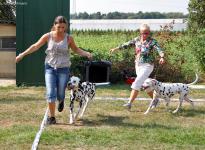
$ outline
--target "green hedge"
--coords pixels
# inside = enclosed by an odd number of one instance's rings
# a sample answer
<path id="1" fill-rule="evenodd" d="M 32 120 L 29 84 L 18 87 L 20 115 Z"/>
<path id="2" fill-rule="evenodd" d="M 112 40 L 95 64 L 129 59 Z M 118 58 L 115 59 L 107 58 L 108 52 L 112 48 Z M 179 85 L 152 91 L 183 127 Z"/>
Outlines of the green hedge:
<path id="1" fill-rule="evenodd" d="M 161 31 L 159 32 L 154 32 L 153 37 L 157 39 L 162 47 L 165 49 L 166 55 L 166 64 L 162 66 L 155 62 L 155 68 L 152 74 L 152 77 L 156 75 L 157 79 L 161 81 L 172 82 L 190 82 L 193 80 L 195 71 L 196 72 L 204 74 L 205 70 L 204 59 L 205 50 L 203 49 L 205 46 L 205 42 L 203 33 L 199 33 L 198 36 L 194 36 L 190 35 L 186 32 L 165 32 Z M 121 73 L 123 69 L 128 70 L 131 76 L 135 76 L 134 59 L 134 49 L 130 49 L 117 52 L 111 55 L 109 54 L 109 50 L 137 36 L 139 31 L 113 31 L 111 30 L 107 31 L 94 30 L 90 31 L 72 31 L 72 35 L 74 38 L 78 46 L 87 50 L 93 53 L 93 60 L 107 60 L 112 62 L 112 70 L 110 76 L 111 82 L 115 83 L 123 80 Z M 86 59 L 73 54 L 71 58 L 72 64 L 71 68 L 73 73 L 77 75 L 81 77 L 84 71 L 83 63 Z"/>

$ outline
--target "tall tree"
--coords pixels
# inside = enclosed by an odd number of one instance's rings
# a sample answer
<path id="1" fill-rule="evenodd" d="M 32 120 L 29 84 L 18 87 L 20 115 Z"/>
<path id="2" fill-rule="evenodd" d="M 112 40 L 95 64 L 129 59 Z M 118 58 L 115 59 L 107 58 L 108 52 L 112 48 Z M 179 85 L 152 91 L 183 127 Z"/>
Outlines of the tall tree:
<path id="1" fill-rule="evenodd" d="M 0 20 L 6 20 L 15 21 L 16 18 L 15 13 L 16 8 L 15 1 L 16 0 L 1 0 L 0 3 Z"/>
<path id="2" fill-rule="evenodd" d="M 188 7 L 189 12 L 188 23 L 188 28 L 192 30 L 195 29 L 200 29 L 205 28 L 205 0 L 190 0 L 189 3 L 189 9 Z"/>
<path id="3" fill-rule="evenodd" d="M 71 19 L 157 19 L 174 18 L 172 19 L 181 18 L 186 18 L 189 16 L 182 13 L 176 12 L 165 13 L 155 12 L 148 12 L 142 13 L 144 12 L 140 11 L 137 13 L 127 13 L 119 12 L 115 11 L 117 12 L 110 12 L 107 14 L 101 14 L 101 12 L 100 12 L 89 14 L 86 12 L 77 14 L 73 14 L 71 15 Z"/>

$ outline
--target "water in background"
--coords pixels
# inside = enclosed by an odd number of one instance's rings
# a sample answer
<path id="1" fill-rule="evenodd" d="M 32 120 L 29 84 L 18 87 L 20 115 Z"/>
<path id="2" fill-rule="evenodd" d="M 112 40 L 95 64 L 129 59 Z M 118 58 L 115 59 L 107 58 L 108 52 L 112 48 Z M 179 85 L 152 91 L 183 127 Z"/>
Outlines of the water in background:
<path id="1" fill-rule="evenodd" d="M 157 31 L 160 30 L 160 25 L 164 26 L 165 25 L 172 22 L 174 20 L 174 26 L 173 30 L 175 31 L 179 31 L 184 30 L 187 28 L 187 23 L 184 22 L 184 19 L 122 19 L 118 20 L 119 19 L 114 19 L 112 20 L 70 20 L 70 25 L 71 29 L 84 30 L 91 30 L 95 29 L 106 30 L 110 29 L 117 30 L 135 30 L 139 29 L 140 25 L 143 23 L 149 24 L 151 30 Z"/>

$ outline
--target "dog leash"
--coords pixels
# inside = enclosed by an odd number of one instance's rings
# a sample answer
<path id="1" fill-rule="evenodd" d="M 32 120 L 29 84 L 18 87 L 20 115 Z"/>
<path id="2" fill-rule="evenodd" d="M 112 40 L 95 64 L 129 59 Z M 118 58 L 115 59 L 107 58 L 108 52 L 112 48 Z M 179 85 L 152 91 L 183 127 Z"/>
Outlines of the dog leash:
<path id="1" fill-rule="evenodd" d="M 154 74 L 154 79 L 157 79 L 157 75 L 159 70 L 159 65 L 157 65 L 155 75 Z"/>

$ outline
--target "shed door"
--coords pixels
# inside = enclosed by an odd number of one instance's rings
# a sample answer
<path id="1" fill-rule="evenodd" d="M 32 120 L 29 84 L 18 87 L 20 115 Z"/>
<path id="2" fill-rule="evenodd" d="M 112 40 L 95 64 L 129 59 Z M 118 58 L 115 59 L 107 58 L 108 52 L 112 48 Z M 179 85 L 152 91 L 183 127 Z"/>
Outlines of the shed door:
<path id="1" fill-rule="evenodd" d="M 42 35 L 50 31 L 55 17 L 61 15 L 65 16 L 70 23 L 70 0 L 17 0 L 17 14 L 16 12 L 17 20 L 17 24 L 16 22 L 17 28 L 17 49 L 16 53 L 17 55 L 26 49 L 31 45 L 37 41 Z M 28 85 L 44 85 L 44 64 L 46 45 L 39 50 L 31 55 L 27 55 L 22 61 L 17 64 L 16 69 L 16 81 L 17 85 L 25 84 Z"/>

